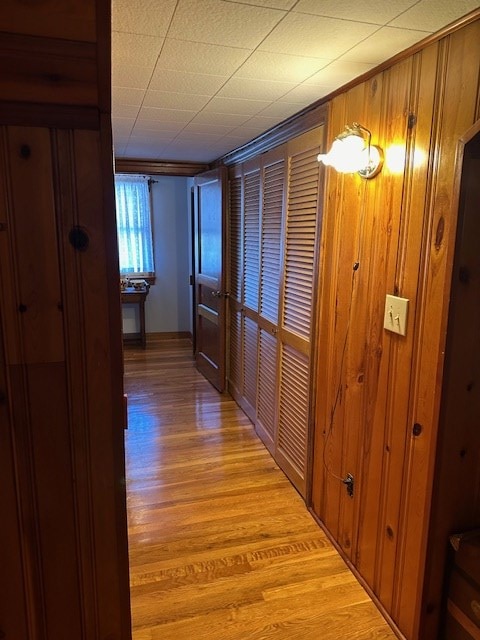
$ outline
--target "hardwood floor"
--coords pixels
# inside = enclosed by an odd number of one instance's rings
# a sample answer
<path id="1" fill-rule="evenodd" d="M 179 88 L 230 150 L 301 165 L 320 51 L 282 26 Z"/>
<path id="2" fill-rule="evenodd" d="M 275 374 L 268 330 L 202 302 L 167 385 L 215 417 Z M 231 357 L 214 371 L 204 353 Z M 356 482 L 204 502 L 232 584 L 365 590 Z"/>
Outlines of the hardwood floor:
<path id="1" fill-rule="evenodd" d="M 254 433 L 251 423 L 230 397 L 219 394 L 194 368 L 189 341 L 149 339 L 147 349 L 125 349 L 125 386 L 129 401 L 129 428 L 126 434 L 131 591 L 134 640 L 384 640 L 396 637 L 306 509 L 304 503 Z"/>

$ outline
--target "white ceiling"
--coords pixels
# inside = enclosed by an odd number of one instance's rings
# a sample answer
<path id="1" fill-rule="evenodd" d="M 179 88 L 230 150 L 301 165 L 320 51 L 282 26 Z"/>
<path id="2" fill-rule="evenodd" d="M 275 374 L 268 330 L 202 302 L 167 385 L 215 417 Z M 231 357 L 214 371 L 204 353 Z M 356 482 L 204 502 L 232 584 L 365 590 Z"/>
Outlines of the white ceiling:
<path id="1" fill-rule="evenodd" d="M 112 0 L 112 75 L 114 144 L 116 157 L 164 160 L 209 162 L 251 140 L 269 128 L 439 29 L 480 6 L 479 0 L 304 0 Z"/>

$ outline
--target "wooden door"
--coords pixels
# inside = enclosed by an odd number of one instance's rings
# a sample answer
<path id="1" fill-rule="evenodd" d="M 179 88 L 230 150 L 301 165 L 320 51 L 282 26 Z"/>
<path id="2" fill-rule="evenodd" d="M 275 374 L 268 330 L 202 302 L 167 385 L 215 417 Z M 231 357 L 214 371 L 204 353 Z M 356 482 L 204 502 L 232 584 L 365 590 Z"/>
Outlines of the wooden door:
<path id="1" fill-rule="evenodd" d="M 276 435 L 276 460 L 302 495 L 306 495 L 307 479 L 308 445 L 310 434 L 311 410 L 310 390 L 311 386 L 311 354 L 315 312 L 316 264 L 318 257 L 317 238 L 320 230 L 322 206 L 322 194 L 320 186 L 320 168 L 317 159 L 322 139 L 319 130 L 305 134 L 288 143 L 288 174 L 283 262 L 283 283 L 281 297 L 279 336 L 280 344 L 278 398 L 278 419 Z"/>
<path id="2" fill-rule="evenodd" d="M 225 219 L 226 169 L 222 167 L 194 177 L 195 251 L 195 324 L 196 342 L 195 357 L 198 370 L 221 392 L 225 389 L 225 302 L 226 297 L 224 269 L 224 244 L 223 240 Z"/>

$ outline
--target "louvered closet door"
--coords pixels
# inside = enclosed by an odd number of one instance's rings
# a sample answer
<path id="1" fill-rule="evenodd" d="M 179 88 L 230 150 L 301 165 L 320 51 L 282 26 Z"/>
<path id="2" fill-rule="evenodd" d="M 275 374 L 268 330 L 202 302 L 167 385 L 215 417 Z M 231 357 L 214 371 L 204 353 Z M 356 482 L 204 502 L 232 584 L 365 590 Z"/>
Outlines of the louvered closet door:
<path id="1" fill-rule="evenodd" d="M 263 165 L 263 190 L 261 224 L 260 259 L 259 331 L 257 415 L 256 430 L 271 453 L 275 456 L 275 449 L 278 397 L 277 393 L 278 383 L 277 377 L 278 365 L 278 323 L 280 280 L 282 245 L 282 225 L 284 201 L 285 175 L 285 149 L 283 148 L 265 155 Z"/>
<path id="2" fill-rule="evenodd" d="M 316 257 L 316 243 L 319 203 L 319 164 L 317 160 L 320 138 L 317 132 L 311 132 L 288 144 L 288 173 L 282 308 L 281 313 L 281 345 L 279 395 L 279 411 L 276 446 L 276 456 L 279 463 L 301 494 L 306 495 L 307 452 L 310 412 L 310 356 Z"/>

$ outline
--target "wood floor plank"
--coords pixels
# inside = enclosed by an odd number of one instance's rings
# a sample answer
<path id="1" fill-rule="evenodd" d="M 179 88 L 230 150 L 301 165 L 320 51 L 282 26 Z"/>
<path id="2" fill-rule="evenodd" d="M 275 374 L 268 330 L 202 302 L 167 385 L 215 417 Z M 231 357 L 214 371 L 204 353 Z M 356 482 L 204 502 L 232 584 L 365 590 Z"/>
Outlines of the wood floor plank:
<path id="1" fill-rule="evenodd" d="M 389 640 L 396 637 L 304 506 L 303 501 L 257 437 L 247 417 L 228 395 L 220 395 L 195 369 L 188 339 L 160 340 L 150 339 L 146 349 L 125 349 L 125 381 L 129 410 L 129 428 L 126 434 L 131 593 L 134 640 Z"/>

